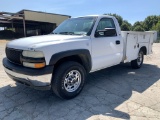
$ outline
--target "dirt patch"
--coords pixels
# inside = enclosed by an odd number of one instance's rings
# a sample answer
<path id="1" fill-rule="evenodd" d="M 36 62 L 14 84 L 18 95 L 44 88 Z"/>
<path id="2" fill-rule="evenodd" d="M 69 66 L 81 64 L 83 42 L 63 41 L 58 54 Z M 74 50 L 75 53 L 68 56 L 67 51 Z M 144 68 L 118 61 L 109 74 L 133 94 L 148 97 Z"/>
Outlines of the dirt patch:
<path id="1" fill-rule="evenodd" d="M 0 38 L 0 43 L 6 43 L 10 41 L 11 40 L 7 40 L 3 39 L 1 40 Z"/>

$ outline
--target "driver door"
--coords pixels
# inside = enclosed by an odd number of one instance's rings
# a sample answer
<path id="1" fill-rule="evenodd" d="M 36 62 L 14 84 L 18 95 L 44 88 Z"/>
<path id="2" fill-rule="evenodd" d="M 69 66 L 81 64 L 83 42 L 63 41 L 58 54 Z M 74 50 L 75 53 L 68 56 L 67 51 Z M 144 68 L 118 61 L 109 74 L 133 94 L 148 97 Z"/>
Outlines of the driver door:
<path id="1" fill-rule="evenodd" d="M 122 40 L 120 36 L 120 35 L 115 34 L 110 36 L 104 36 L 106 35 L 102 32 L 99 32 L 99 35 L 93 38 L 92 41 L 92 58 L 93 64 L 92 71 L 98 70 L 101 69 L 112 66 L 113 65 L 119 64 L 121 62 L 123 53 L 123 44 L 121 40 Z M 96 29 L 95 34 L 99 31 L 105 31 L 106 28 L 111 29 L 115 29 L 116 31 L 116 27 L 113 19 L 111 18 L 102 18 L 99 22 Z"/>

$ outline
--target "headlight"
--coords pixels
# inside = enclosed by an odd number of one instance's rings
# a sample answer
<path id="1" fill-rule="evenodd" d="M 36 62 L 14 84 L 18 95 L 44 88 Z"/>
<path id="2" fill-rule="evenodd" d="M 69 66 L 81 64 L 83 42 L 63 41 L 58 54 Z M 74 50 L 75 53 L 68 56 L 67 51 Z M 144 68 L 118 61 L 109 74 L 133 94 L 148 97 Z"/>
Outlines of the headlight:
<path id="1" fill-rule="evenodd" d="M 37 51 L 23 51 L 22 54 L 21 60 L 23 64 L 23 66 L 33 68 L 41 68 L 45 67 L 46 63 L 45 65 L 45 58 L 43 52 Z"/>
<path id="2" fill-rule="evenodd" d="M 37 58 L 43 58 L 44 56 L 43 52 L 37 51 L 23 51 L 22 54 L 24 57 Z"/>

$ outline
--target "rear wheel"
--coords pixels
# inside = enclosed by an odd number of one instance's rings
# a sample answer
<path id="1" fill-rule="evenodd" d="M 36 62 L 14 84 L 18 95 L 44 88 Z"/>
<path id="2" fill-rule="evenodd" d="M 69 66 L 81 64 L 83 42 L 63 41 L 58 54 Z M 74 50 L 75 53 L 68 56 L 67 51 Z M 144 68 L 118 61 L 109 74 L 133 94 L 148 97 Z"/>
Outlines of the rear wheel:
<path id="1" fill-rule="evenodd" d="M 81 64 L 78 63 L 73 61 L 68 61 L 70 62 L 66 62 L 60 65 L 57 69 L 53 75 L 52 84 L 52 88 L 55 94 L 60 97 L 64 99 L 70 99 L 75 97 L 80 93 L 83 88 L 85 81 L 86 72 L 84 68 Z"/>
<path id="2" fill-rule="evenodd" d="M 137 69 L 138 69 L 142 66 L 144 57 L 144 54 L 142 50 L 140 50 L 140 53 L 139 51 L 138 55 L 137 59 L 136 59 L 132 61 L 131 60 L 131 64 L 132 68 Z"/>

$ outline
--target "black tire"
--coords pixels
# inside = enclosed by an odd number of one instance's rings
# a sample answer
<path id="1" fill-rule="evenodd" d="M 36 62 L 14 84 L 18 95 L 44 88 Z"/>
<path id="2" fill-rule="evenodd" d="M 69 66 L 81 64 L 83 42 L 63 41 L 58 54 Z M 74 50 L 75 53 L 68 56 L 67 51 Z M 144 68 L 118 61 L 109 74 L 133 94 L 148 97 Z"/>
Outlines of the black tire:
<path id="1" fill-rule="evenodd" d="M 52 80 L 52 84 L 51 82 L 52 89 L 55 94 L 61 98 L 66 99 L 71 99 L 75 97 L 81 92 L 83 88 L 85 83 L 86 71 L 82 65 L 76 62 L 72 61 L 67 61 L 69 62 L 62 63 L 56 70 L 53 75 Z M 73 83 L 76 87 L 77 88 L 71 87 L 69 86 L 72 86 Z M 67 80 L 65 80 L 66 77 Z M 82 82 L 79 82 L 80 80 Z M 75 85 L 78 84 L 77 86 Z M 76 82 L 77 80 L 78 82 Z M 67 81 L 67 84 L 66 82 Z"/>
<path id="2" fill-rule="evenodd" d="M 140 50 L 138 54 L 138 58 L 132 61 L 131 62 L 131 66 L 133 69 L 137 69 L 141 68 L 142 64 L 143 64 L 144 54 L 142 50 Z"/>

